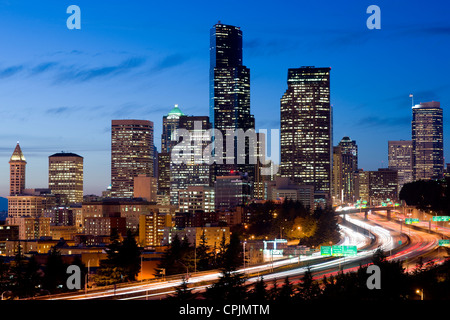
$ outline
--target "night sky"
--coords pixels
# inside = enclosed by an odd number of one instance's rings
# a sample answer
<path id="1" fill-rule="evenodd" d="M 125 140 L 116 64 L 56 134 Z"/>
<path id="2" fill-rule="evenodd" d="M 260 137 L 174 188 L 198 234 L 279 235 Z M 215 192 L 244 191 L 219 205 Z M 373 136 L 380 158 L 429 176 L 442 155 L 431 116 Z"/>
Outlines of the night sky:
<path id="1" fill-rule="evenodd" d="M 287 69 L 304 66 L 331 67 L 331 98 L 334 114 L 334 145 L 345 135 L 357 141 L 359 149 L 359 167 L 368 170 L 386 167 L 388 140 L 411 139 L 411 92 L 415 103 L 439 100 L 444 111 L 444 154 L 450 153 L 448 138 L 450 95 L 450 5 L 443 1 L 168 1 L 0 1 L 0 164 L 0 196 L 8 196 L 9 174 L 9 159 L 18 140 L 27 160 L 27 188 L 48 187 L 48 156 L 59 151 L 74 152 L 84 157 L 85 179 L 85 194 L 100 194 L 110 183 L 110 125 L 112 119 L 130 118 L 152 120 L 155 125 L 155 144 L 160 151 L 162 117 L 176 104 L 187 115 L 208 115 L 209 39 L 210 28 L 218 22 L 242 27 L 244 40 L 244 64 L 251 70 L 251 111 L 255 116 L 257 129 L 279 128 L 280 99 L 287 87 Z M 66 8 L 73 3 L 81 8 L 81 30 L 68 30 Z M 366 8 L 373 3 L 381 8 L 381 30 L 368 30 Z"/>

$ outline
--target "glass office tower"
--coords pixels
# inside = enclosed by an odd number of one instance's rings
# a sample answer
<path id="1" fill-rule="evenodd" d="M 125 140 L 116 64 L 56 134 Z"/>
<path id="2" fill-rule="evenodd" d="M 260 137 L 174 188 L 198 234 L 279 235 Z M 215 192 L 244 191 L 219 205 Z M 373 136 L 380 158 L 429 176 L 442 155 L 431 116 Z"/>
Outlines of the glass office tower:
<path id="1" fill-rule="evenodd" d="M 329 197 L 331 190 L 332 128 L 332 120 L 330 104 L 330 68 L 317 68 L 308 66 L 288 70 L 288 88 L 281 99 L 280 108 L 280 135 L 281 160 L 280 164 L 281 176 L 291 178 L 296 184 L 303 184 L 314 185 L 316 192 L 320 192 Z"/>
<path id="2" fill-rule="evenodd" d="M 248 174 L 252 179 L 254 178 L 255 164 L 249 164 L 250 143 L 257 143 L 249 140 L 245 145 L 245 150 L 239 150 L 237 142 L 234 143 L 234 149 L 227 153 L 225 143 L 227 134 L 227 130 L 232 130 L 241 129 L 245 131 L 255 128 L 254 116 L 250 114 L 250 71 L 247 67 L 243 65 L 242 52 L 242 32 L 239 27 L 221 24 L 220 22 L 211 29 L 210 38 L 210 120 L 213 128 L 220 130 L 224 139 L 223 154 L 223 164 L 218 164 L 214 166 L 215 173 L 214 176 L 228 175 L 237 171 Z M 245 157 L 245 164 L 238 163 L 237 158 L 238 154 L 243 154 Z M 217 151 L 214 156 L 218 157 Z"/>
<path id="3" fill-rule="evenodd" d="M 443 111 L 440 106 L 440 102 L 429 102 L 421 103 L 412 107 L 413 114 L 412 123 L 412 138 L 413 160 L 414 180 L 427 179 L 437 179 L 442 178 L 444 168 L 443 145 Z"/>

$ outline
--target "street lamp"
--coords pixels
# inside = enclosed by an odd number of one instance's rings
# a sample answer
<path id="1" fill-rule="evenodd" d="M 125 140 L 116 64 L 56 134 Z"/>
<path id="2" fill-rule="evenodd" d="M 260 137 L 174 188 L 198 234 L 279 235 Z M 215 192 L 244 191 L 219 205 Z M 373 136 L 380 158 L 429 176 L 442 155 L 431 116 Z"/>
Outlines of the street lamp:
<path id="1" fill-rule="evenodd" d="M 243 243 L 243 259 L 244 269 L 244 273 L 246 272 L 245 267 L 246 269 L 246 262 L 245 264 L 246 260 L 245 262 L 246 258 L 246 254 L 245 250 L 246 242 L 245 240 Z"/>
<path id="2" fill-rule="evenodd" d="M 89 259 L 88 262 L 88 271 L 86 275 L 85 276 L 85 294 L 87 294 L 88 286 L 88 281 L 90 270 L 90 261 L 94 259 Z"/>
<path id="3" fill-rule="evenodd" d="M 423 293 L 423 289 L 418 289 L 417 288 L 416 293 L 421 295 L 421 299 L 422 301 L 424 296 Z"/>
<path id="4" fill-rule="evenodd" d="M 10 292 L 12 291 L 4 291 L 1 295 L 1 300 L 4 300 L 3 297 L 5 293 Z"/>

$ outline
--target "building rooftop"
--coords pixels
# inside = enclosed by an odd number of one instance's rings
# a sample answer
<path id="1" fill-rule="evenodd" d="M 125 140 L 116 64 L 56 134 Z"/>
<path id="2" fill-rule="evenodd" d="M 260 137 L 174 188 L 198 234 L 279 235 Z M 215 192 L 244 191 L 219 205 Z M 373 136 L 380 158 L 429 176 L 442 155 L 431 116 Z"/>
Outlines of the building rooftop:
<path id="1" fill-rule="evenodd" d="M 177 103 L 172 110 L 168 113 L 168 116 L 183 116 L 185 115 L 179 108 Z"/>
<path id="2" fill-rule="evenodd" d="M 26 161 L 26 160 L 21 150 L 19 143 L 18 142 L 13 153 L 10 159 L 10 161 Z"/>
<path id="3" fill-rule="evenodd" d="M 51 157 L 78 157 L 82 158 L 82 157 L 74 153 L 66 152 L 59 152 L 61 153 L 56 153 L 50 156 Z"/>

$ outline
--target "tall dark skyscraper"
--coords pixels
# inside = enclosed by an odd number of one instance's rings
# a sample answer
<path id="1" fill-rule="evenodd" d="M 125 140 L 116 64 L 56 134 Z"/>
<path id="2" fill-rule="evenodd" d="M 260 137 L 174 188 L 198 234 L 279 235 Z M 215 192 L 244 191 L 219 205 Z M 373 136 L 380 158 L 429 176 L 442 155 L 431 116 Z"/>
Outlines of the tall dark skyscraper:
<path id="1" fill-rule="evenodd" d="M 427 179 L 435 179 L 442 178 L 444 166 L 443 147 L 443 111 L 440 106 L 440 102 L 429 102 L 421 103 L 412 107 L 413 116 L 412 121 L 412 143 L 414 180 Z"/>
<path id="2" fill-rule="evenodd" d="M 226 130 L 232 130 L 241 129 L 245 131 L 255 128 L 254 116 L 250 114 L 250 71 L 247 67 L 243 65 L 242 50 L 242 32 L 239 27 L 221 24 L 220 22 L 211 29 L 210 38 L 210 120 L 213 128 L 221 131 L 224 138 L 224 146 L 223 151 L 226 151 L 225 144 L 226 134 Z M 247 172 L 253 180 L 254 175 L 255 165 L 248 164 L 249 143 L 246 143 L 246 150 L 237 150 L 237 145 L 235 142 L 234 152 L 226 155 L 231 164 L 225 165 L 227 160 L 224 156 L 224 165 L 215 165 L 215 176 L 228 175 L 233 171 Z M 237 153 L 246 154 L 246 164 L 237 164 Z M 216 147 L 216 152 L 215 157 L 219 156 Z"/>
<path id="3" fill-rule="evenodd" d="M 280 164 L 281 176 L 290 178 L 296 183 L 314 185 L 316 192 L 322 192 L 325 196 L 329 196 L 331 191 L 332 127 L 332 117 L 330 105 L 330 68 L 302 67 L 288 70 L 288 88 L 281 99 L 280 108 L 280 145 L 281 151 Z"/>
<path id="4" fill-rule="evenodd" d="M 134 178 L 140 175 L 144 175 L 153 176 L 154 155 L 153 146 L 154 148 L 153 137 L 153 122 L 145 120 L 112 120 L 111 141 L 111 193 L 112 197 L 133 197 L 133 190 Z"/>

